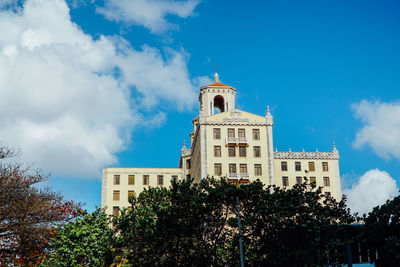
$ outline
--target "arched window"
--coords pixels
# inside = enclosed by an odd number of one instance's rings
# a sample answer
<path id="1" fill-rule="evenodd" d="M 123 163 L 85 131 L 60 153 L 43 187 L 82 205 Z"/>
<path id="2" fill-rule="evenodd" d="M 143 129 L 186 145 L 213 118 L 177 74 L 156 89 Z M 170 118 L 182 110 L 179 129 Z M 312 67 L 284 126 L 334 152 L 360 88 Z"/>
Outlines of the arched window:
<path id="1" fill-rule="evenodd" d="M 225 104 L 224 97 L 220 95 L 218 95 L 214 97 L 214 110 L 217 109 L 219 109 L 220 112 L 224 112 L 225 110 Z M 214 113 L 215 115 L 215 112 Z"/>

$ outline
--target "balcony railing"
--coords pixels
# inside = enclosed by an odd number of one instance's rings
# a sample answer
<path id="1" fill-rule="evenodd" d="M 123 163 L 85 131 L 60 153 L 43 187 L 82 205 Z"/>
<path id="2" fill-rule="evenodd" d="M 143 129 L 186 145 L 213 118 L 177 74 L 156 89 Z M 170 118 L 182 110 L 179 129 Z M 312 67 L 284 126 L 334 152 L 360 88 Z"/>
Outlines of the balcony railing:
<path id="1" fill-rule="evenodd" d="M 248 145 L 249 142 L 247 137 L 226 137 L 226 143 L 227 145 L 232 144 L 238 145 L 239 144 L 244 144 Z"/>
<path id="2" fill-rule="evenodd" d="M 244 180 L 250 180 L 250 176 L 249 173 L 228 173 L 227 175 L 228 179 L 233 180 L 239 180 L 237 181 Z"/>

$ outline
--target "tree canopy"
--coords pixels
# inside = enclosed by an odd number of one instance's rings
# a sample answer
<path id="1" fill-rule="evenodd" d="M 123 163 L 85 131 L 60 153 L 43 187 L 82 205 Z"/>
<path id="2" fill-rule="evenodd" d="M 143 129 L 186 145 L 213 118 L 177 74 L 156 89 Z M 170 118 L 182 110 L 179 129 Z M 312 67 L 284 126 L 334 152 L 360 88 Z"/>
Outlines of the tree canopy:
<path id="1" fill-rule="evenodd" d="M 57 235 L 51 239 L 50 248 L 52 252 L 49 256 L 44 265 L 53 267 L 60 266 L 108 266 L 114 262 L 114 232 L 110 225 L 110 218 L 103 212 L 99 209 L 91 213 L 81 212 L 77 218 L 69 223 L 60 226 L 56 229 Z"/>
<path id="2" fill-rule="evenodd" d="M 47 178 L 40 172 L 22 164 L 11 162 L 9 159 L 19 154 L 16 151 L 10 148 L 0 145 L 0 257 L 0 265 L 32 265 L 40 263 L 47 253 L 48 243 L 50 238 L 55 235 L 54 227 L 75 217 L 78 206 L 72 202 L 64 201 L 62 197 L 57 192 L 53 192 L 49 187 L 37 186 Z"/>
<path id="3" fill-rule="evenodd" d="M 365 223 L 363 234 L 363 240 L 368 248 L 376 252 L 374 263 L 377 266 L 400 266 L 400 196 L 398 196 L 393 199 L 388 201 L 383 205 L 375 207 L 367 216 L 365 214 L 363 219 Z"/>
<path id="4" fill-rule="evenodd" d="M 291 189 L 282 189 L 275 187 L 265 187 L 258 181 L 245 185 L 237 186 L 225 180 L 204 179 L 196 185 L 190 178 L 180 181 L 174 181 L 170 189 L 160 188 L 150 188 L 136 198 L 130 198 L 131 207 L 122 211 L 121 216 L 114 218 L 114 225 L 118 233 L 118 243 L 119 249 L 132 265 L 144 266 L 155 265 L 228 266 L 239 265 L 239 250 L 236 205 L 236 197 L 239 197 L 242 226 L 245 261 L 247 265 L 279 266 L 286 265 L 325 264 L 328 259 L 340 261 L 344 258 L 344 250 L 337 250 L 345 245 L 348 239 L 330 238 L 342 230 L 338 225 L 351 223 L 355 220 L 345 205 L 345 198 L 338 202 L 329 196 L 322 193 L 322 189 L 308 184 L 297 185 Z"/>

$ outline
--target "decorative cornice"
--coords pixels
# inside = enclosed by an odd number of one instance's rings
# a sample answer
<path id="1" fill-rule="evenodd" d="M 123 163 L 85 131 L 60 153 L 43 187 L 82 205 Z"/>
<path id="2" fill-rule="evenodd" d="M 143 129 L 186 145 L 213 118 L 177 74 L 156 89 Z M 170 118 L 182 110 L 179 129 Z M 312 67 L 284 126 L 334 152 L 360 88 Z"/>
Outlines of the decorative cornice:
<path id="1" fill-rule="evenodd" d="M 221 92 L 225 92 L 229 90 L 230 91 L 234 91 L 236 94 L 236 89 L 234 87 L 228 86 L 204 86 L 200 88 L 200 94 L 207 92 L 216 92 L 214 91 Z"/>
<path id="2" fill-rule="evenodd" d="M 243 120 L 228 119 L 224 119 L 224 121 L 205 122 L 201 123 L 201 125 L 205 125 L 222 126 L 227 126 L 232 125 L 230 126 L 238 125 L 257 126 L 265 126 L 269 125 L 265 122 L 251 122 L 247 120 L 248 121 L 241 119 Z"/>
<path id="3" fill-rule="evenodd" d="M 114 168 L 112 168 L 117 170 L 111 171 L 110 171 L 106 174 L 130 174 L 134 175 L 139 174 L 137 175 L 145 174 L 143 175 L 152 174 L 156 174 L 160 175 L 167 174 L 165 175 L 174 174 L 180 174 L 181 172 L 181 168 L 144 168 L 141 170 L 133 170 L 131 171 L 126 169 L 131 169 L 129 168 Z M 158 171 L 157 171 L 154 169 L 162 169 Z"/>
<path id="4" fill-rule="evenodd" d="M 290 152 L 274 152 L 274 158 L 277 159 L 312 159 L 319 160 L 317 159 L 334 160 L 339 160 L 339 153 L 338 151 L 328 152 L 294 152 L 288 151 Z"/>

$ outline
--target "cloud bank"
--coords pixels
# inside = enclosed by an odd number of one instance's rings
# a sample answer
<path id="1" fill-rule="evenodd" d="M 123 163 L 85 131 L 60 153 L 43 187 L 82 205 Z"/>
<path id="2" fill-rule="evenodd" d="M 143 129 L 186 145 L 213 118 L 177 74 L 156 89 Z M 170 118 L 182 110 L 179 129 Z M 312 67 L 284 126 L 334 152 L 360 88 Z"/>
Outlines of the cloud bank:
<path id="1" fill-rule="evenodd" d="M 343 192 L 347 197 L 348 200 L 347 205 L 353 212 L 357 212 L 361 215 L 365 213 L 366 214 L 371 211 L 372 211 L 373 207 L 384 204 L 386 200 L 390 199 L 394 197 L 398 194 L 398 190 L 396 182 L 387 172 L 381 171 L 377 169 L 374 169 L 369 171 L 362 175 L 358 181 L 349 189 L 344 189 Z"/>
<path id="2" fill-rule="evenodd" d="M 393 157 L 400 160 L 400 102 L 396 102 L 388 103 L 376 101 L 374 102 L 364 100 L 359 103 L 352 105 L 352 108 L 357 118 L 361 119 L 363 125 L 361 129 L 357 132 L 355 140 L 353 144 L 355 148 L 361 148 L 366 145 L 370 146 L 377 155 L 382 158 L 389 159 Z"/>
<path id="3" fill-rule="evenodd" d="M 176 25 L 170 23 L 164 18 L 168 15 L 174 15 L 182 18 L 186 18 L 193 15 L 194 10 L 200 1 L 198 0 L 176 1 L 172 0 L 105 0 L 105 7 L 98 7 L 97 11 L 105 16 L 109 20 L 144 26 L 149 29 L 152 33 L 160 33 L 172 27 L 176 27 Z"/>
<path id="4" fill-rule="evenodd" d="M 154 48 L 145 45 L 139 50 L 135 50 L 127 41 L 120 37 L 100 36 L 97 40 L 85 33 L 71 21 L 68 7 L 64 0 L 27 0 L 22 8 L 0 10 L 0 142 L 7 145 L 21 148 L 24 161 L 33 162 L 39 167 L 61 176 L 96 177 L 100 167 L 117 163 L 116 153 L 124 149 L 129 140 L 132 128 L 144 122 L 162 123 L 166 115 L 157 107 L 162 106 L 182 111 L 193 108 L 196 90 L 190 77 L 186 66 L 188 57 L 184 51 L 167 50 L 165 54 Z M 150 113 L 152 117 L 145 117 L 143 112 Z"/>

